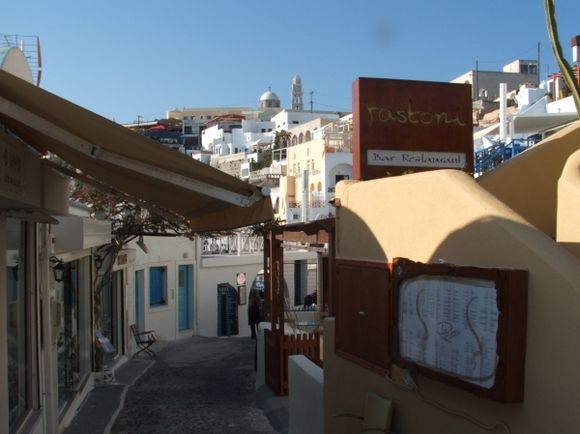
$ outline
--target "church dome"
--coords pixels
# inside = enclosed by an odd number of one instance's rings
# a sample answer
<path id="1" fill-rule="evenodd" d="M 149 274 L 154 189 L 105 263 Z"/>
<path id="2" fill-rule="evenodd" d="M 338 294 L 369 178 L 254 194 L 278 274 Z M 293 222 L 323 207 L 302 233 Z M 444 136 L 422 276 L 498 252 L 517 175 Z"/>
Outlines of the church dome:
<path id="1" fill-rule="evenodd" d="M 275 93 L 270 90 L 268 90 L 261 95 L 260 100 L 260 109 L 271 108 L 279 108 L 280 106 L 280 101 L 279 97 Z"/>

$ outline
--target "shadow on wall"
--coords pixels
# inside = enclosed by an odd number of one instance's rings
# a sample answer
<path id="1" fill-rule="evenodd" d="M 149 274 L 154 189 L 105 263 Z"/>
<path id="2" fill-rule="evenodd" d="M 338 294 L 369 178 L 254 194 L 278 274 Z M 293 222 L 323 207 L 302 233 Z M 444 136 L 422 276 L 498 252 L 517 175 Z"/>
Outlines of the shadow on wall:
<path id="1" fill-rule="evenodd" d="M 490 210 L 480 205 L 488 215 L 461 223 L 463 216 L 455 223 L 452 210 L 428 209 L 407 201 L 403 219 L 391 219 L 387 216 L 370 216 L 370 220 L 381 221 L 381 228 L 369 227 L 365 221 L 350 210 L 342 207 L 337 223 L 337 236 L 345 235 L 343 240 L 338 239 L 337 276 L 341 277 L 340 260 L 358 260 L 378 263 L 392 261 L 394 257 L 405 257 L 415 261 L 434 263 L 441 259 L 455 265 L 529 270 L 526 346 L 525 396 L 523 403 L 505 404 L 478 397 L 468 392 L 418 376 L 418 383 L 422 393 L 449 407 L 492 425 L 502 420 L 515 432 L 570 432 L 570 427 L 580 425 L 580 414 L 575 409 L 575 403 L 580 401 L 580 354 L 575 345 L 580 339 L 580 261 L 562 246 L 503 206 Z M 334 357 L 325 362 L 325 398 L 329 401 L 326 413 L 327 432 L 346 433 L 344 426 L 329 415 L 347 411 L 360 413 L 366 394 L 370 390 L 396 401 L 394 431 L 463 433 L 475 430 L 472 423 L 420 402 L 417 395 L 383 380 L 367 369 Z M 372 361 L 390 352 L 386 337 L 389 319 L 388 282 L 365 278 L 363 269 L 359 268 L 357 275 L 359 285 L 341 290 L 340 281 L 337 288 L 336 337 L 338 345 L 353 342 L 353 349 L 364 359 Z M 382 318 L 383 326 L 366 330 L 362 327 L 345 329 L 344 304 L 352 306 L 352 312 L 369 312 Z M 554 403 L 548 415 L 545 411 L 545 402 Z M 327 361 L 338 365 L 326 368 Z M 342 222 L 348 222 L 348 227 L 340 227 Z"/>

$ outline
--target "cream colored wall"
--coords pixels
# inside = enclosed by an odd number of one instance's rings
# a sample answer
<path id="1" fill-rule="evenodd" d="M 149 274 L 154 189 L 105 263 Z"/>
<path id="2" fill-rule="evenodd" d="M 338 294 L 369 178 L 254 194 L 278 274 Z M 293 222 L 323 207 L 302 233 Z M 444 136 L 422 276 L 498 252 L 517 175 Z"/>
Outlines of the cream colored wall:
<path id="1" fill-rule="evenodd" d="M 568 159 L 558 183 L 557 233 L 557 241 L 580 259 L 580 151 L 577 151 Z"/>
<path id="2" fill-rule="evenodd" d="M 309 169 L 309 192 L 310 190 L 310 185 L 314 183 L 315 189 L 313 190 L 317 192 L 316 187 L 319 181 L 324 185 L 324 172 L 322 167 L 324 154 L 324 139 L 313 140 L 299 145 L 292 146 L 288 150 L 288 162 L 287 171 L 289 175 L 294 175 L 295 179 L 296 197 L 298 201 L 303 201 L 302 194 L 302 171 Z M 300 164 L 300 173 L 294 170 L 294 164 Z M 314 161 L 314 171 L 308 163 L 311 161 Z"/>
<path id="3" fill-rule="evenodd" d="M 478 179 L 479 184 L 552 238 L 556 239 L 557 185 L 564 166 L 569 156 L 580 148 L 580 120 L 519 155 L 515 158 L 504 163 L 494 170 Z"/>
<path id="4" fill-rule="evenodd" d="M 485 190 L 466 174 L 449 169 L 357 183 L 340 182 L 336 190 L 341 205 L 337 210 L 337 258 L 384 262 L 400 256 L 423 262 L 433 262 L 441 258 L 453 264 L 523 269 L 529 270 L 528 316 L 525 386 L 524 403 L 505 404 L 477 397 L 467 392 L 418 376 L 417 380 L 421 393 L 433 401 L 492 426 L 500 421 L 507 423 L 513 433 L 577 433 L 580 420 L 577 404 L 580 400 L 580 352 L 578 348 L 580 325 L 580 261 Z M 333 351 L 334 345 L 333 326 L 325 327 L 325 432 L 334 434 L 351 433 L 355 430 L 343 420 L 336 420 L 331 414 L 362 411 L 365 394 L 371 390 L 395 400 L 395 431 L 399 434 L 445 433 L 458 434 L 484 432 L 464 418 L 451 415 L 421 400 L 415 393 L 387 382 L 383 377 L 336 356 Z M 401 382 L 401 371 L 394 369 L 394 377 Z"/>
<path id="5" fill-rule="evenodd" d="M 27 59 L 23 52 L 19 49 L 14 47 L 8 49 L 4 57 L 5 58 L 0 58 L 0 69 L 10 73 L 30 83 L 33 83 L 33 79 L 29 64 Z"/>

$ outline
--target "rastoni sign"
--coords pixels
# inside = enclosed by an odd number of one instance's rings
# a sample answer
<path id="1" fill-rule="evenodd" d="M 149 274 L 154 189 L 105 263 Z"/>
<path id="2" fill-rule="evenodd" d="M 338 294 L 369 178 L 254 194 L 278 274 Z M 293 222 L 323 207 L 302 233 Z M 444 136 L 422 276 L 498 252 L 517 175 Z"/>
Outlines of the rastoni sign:
<path id="1" fill-rule="evenodd" d="M 368 78 L 358 78 L 353 85 L 353 170 L 354 178 L 364 180 L 434 169 L 456 169 L 473 172 L 473 154 L 471 92 L 470 85 L 433 82 Z"/>

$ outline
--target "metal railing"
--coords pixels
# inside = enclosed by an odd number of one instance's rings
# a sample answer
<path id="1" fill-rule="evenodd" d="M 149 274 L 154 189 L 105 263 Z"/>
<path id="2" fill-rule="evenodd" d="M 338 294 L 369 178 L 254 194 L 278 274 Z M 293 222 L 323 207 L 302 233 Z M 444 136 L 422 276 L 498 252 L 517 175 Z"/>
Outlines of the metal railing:
<path id="1" fill-rule="evenodd" d="M 496 143 L 493 145 L 475 152 L 474 159 L 474 170 L 475 176 L 479 176 L 487 172 L 492 170 L 504 162 L 512 158 L 526 150 L 532 146 L 534 142 L 518 140 L 514 140 L 508 143 Z"/>
<path id="2" fill-rule="evenodd" d="M 0 34 L 0 47 L 14 47 L 20 49 L 23 53 L 27 60 L 32 74 L 33 83 L 39 86 L 41 80 L 42 70 L 42 61 L 40 45 L 40 41 L 38 36 L 11 34 Z"/>
<path id="3" fill-rule="evenodd" d="M 202 255 L 233 255 L 254 254 L 263 252 L 263 237 L 258 235 L 241 233 L 233 233 L 233 234 L 210 237 L 202 237 Z"/>

